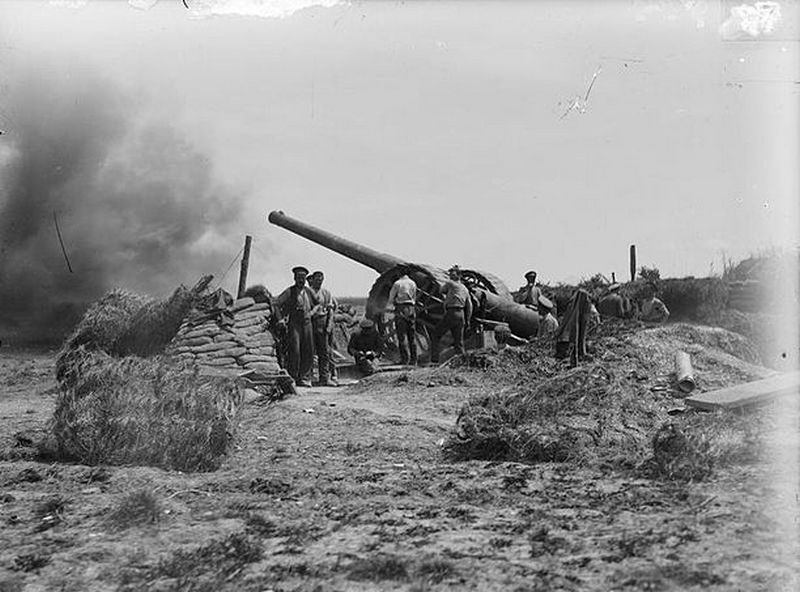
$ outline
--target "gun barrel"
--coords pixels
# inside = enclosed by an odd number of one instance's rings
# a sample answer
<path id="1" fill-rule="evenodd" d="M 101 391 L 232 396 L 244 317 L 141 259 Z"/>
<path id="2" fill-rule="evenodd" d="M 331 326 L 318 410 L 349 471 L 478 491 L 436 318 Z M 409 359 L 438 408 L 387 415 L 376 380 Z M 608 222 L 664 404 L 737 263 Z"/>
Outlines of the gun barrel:
<path id="1" fill-rule="evenodd" d="M 267 218 L 269 222 L 290 231 L 359 263 L 373 269 L 379 273 L 383 273 L 395 266 L 406 261 L 385 253 L 380 252 L 343 238 L 288 216 L 281 211 L 272 211 Z"/>

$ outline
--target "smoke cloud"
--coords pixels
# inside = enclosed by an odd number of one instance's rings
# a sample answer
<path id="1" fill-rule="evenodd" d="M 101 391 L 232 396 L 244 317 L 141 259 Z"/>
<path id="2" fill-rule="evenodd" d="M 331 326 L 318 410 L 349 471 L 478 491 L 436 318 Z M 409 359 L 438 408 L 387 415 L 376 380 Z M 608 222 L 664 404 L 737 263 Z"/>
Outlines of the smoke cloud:
<path id="1" fill-rule="evenodd" d="M 204 273 L 217 273 L 227 265 L 241 240 L 235 229 L 241 212 L 242 196 L 215 181 L 209 161 L 167 123 L 146 117 L 141 100 L 133 98 L 111 82 L 78 67 L 56 68 L 40 65 L 35 69 L 29 66 L 4 101 L 6 135 L 0 136 L 0 339 L 29 342 L 55 340 L 68 332 L 88 305 L 112 287 L 119 286 L 155 296 L 165 296 L 181 283 L 192 284 Z M 56 234 L 55 213 L 73 272 L 69 270 Z"/>

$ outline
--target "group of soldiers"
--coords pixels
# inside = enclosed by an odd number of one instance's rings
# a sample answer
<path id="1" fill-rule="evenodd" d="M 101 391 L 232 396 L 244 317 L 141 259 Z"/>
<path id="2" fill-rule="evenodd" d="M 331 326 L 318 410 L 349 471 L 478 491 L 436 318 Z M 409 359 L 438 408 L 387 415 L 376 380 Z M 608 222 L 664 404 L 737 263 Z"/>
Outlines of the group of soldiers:
<path id="1" fill-rule="evenodd" d="M 312 380 L 314 355 L 317 359 L 320 385 L 335 386 L 337 382 L 332 356 L 334 319 L 337 303 L 330 291 L 323 287 L 324 273 L 318 270 L 311 274 L 305 266 L 297 266 L 292 269 L 294 284 L 278 295 L 275 301 L 275 308 L 279 318 L 278 323 L 286 340 L 286 369 L 298 386 L 312 386 Z"/>
<path id="2" fill-rule="evenodd" d="M 293 267 L 294 284 L 282 292 L 275 301 L 279 324 L 285 336 L 286 346 L 285 367 L 298 386 L 311 386 L 314 358 L 318 357 L 319 385 L 333 386 L 337 385 L 336 369 L 332 359 L 334 320 L 337 304 L 330 291 L 323 287 L 324 275 L 320 270 L 312 273 L 304 266 Z M 619 294 L 618 285 L 611 286 L 596 306 L 585 291 L 577 290 L 578 299 L 570 304 L 560 326 L 555 314 L 555 306 L 537 284 L 537 272 L 529 271 L 525 275 L 526 284 L 515 293 L 515 301 L 537 312 L 540 319 L 537 337 L 570 340 L 576 324 L 591 327 L 599 323 L 600 315 L 631 318 L 635 315 L 643 321 L 662 322 L 668 318 L 669 312 L 663 302 L 655 297 L 655 289 L 648 286 L 644 299 L 638 306 L 628 298 Z M 439 363 L 441 338 L 449 332 L 452 338 L 455 354 L 464 354 L 464 335 L 472 316 L 473 305 L 469 290 L 462 281 L 462 274 L 458 265 L 448 269 L 448 279 L 440 288 L 443 316 L 430 333 L 430 359 L 433 364 Z M 411 268 L 401 264 L 398 268 L 399 277 L 391 285 L 387 306 L 393 310 L 400 360 L 403 365 L 417 365 L 419 361 L 416 338 L 417 326 L 418 287 L 410 275 Z M 378 371 L 378 361 L 384 353 L 384 341 L 372 320 L 365 318 L 360 321 L 358 330 L 351 335 L 347 347 L 361 373 L 367 375 Z"/>
<path id="3" fill-rule="evenodd" d="M 275 301 L 278 324 L 285 336 L 286 355 L 285 367 L 298 386 L 312 386 L 314 356 L 316 356 L 319 374 L 319 385 L 336 386 L 337 380 L 332 356 L 334 320 L 337 302 L 328 290 L 322 287 L 325 275 L 320 271 L 311 272 L 303 265 L 292 268 L 295 283 L 278 295 Z M 431 332 L 431 363 L 439 363 L 441 337 L 446 333 L 451 333 L 455 353 L 464 353 L 464 333 L 472 315 L 472 303 L 468 289 L 461 281 L 461 270 L 456 265 L 448 271 L 449 278 L 441 287 L 443 318 Z M 418 287 L 409 276 L 410 269 L 402 264 L 398 270 L 400 275 L 389 291 L 389 305 L 393 308 L 395 326 L 401 361 L 404 365 L 417 365 L 419 360 L 416 342 Z M 372 320 L 365 318 L 360 321 L 358 330 L 350 336 L 347 349 L 362 374 L 368 375 L 377 371 L 378 361 L 384 352 L 384 342 Z"/>

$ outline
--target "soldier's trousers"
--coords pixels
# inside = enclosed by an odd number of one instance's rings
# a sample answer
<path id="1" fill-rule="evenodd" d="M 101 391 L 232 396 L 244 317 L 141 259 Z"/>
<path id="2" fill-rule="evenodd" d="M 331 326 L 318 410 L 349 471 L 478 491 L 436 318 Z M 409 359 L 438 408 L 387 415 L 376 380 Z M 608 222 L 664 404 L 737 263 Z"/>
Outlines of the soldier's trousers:
<path id="1" fill-rule="evenodd" d="M 322 328 L 314 327 L 313 332 L 313 340 L 315 353 L 317 357 L 319 380 L 323 384 L 331 379 L 331 369 L 332 365 L 330 336 L 323 324 Z"/>
<path id="2" fill-rule="evenodd" d="M 439 363 L 440 338 L 449 330 L 452 336 L 456 353 L 459 354 L 464 354 L 464 343 L 463 343 L 465 323 L 465 318 L 463 309 L 453 308 L 448 308 L 443 318 L 433 330 L 431 334 L 431 363 Z"/>
<path id="3" fill-rule="evenodd" d="M 290 320 L 288 327 L 288 341 L 287 372 L 294 378 L 296 382 L 311 382 L 313 369 L 313 334 L 310 320 Z"/>
<path id="4" fill-rule="evenodd" d="M 397 304 L 395 307 L 395 326 L 401 360 L 402 365 L 410 362 L 413 366 L 417 364 L 416 335 L 416 312 L 413 304 Z"/>

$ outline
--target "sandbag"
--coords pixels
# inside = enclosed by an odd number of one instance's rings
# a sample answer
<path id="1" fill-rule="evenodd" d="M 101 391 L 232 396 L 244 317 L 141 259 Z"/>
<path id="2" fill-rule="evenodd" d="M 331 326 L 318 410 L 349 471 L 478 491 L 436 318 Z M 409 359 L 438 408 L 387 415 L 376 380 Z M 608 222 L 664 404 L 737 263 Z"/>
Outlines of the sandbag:
<path id="1" fill-rule="evenodd" d="M 234 332 L 230 331 L 224 331 L 214 336 L 214 340 L 215 342 L 238 341 Z"/>
<path id="2" fill-rule="evenodd" d="M 244 367 L 249 370 L 255 370 L 260 372 L 271 373 L 276 373 L 281 371 L 281 369 L 277 363 L 278 362 L 250 362 L 246 363 Z"/>
<path id="3" fill-rule="evenodd" d="M 184 340 L 182 340 L 181 345 L 183 345 L 194 348 L 206 345 L 213 343 L 213 338 L 206 336 L 201 337 L 195 337 Z"/>
<path id="4" fill-rule="evenodd" d="M 250 307 L 255 304 L 255 300 L 251 297 L 246 297 L 235 300 L 229 309 L 231 312 L 236 313 L 236 312 Z"/>
<path id="5" fill-rule="evenodd" d="M 201 360 L 198 356 L 198 360 L 202 365 L 219 367 L 217 366 L 238 366 L 235 359 L 230 357 L 212 358 L 203 359 Z"/>
<path id="6" fill-rule="evenodd" d="M 237 345 L 233 340 L 229 340 L 224 342 L 214 342 L 204 345 L 197 347 L 192 348 L 192 351 L 197 354 L 210 353 L 229 349 Z"/>
<path id="7" fill-rule="evenodd" d="M 246 318 L 241 319 L 237 317 L 234 324 L 235 329 L 239 330 L 251 327 L 257 325 L 262 325 L 266 324 L 266 321 L 262 315 L 253 315 L 252 317 Z"/>

